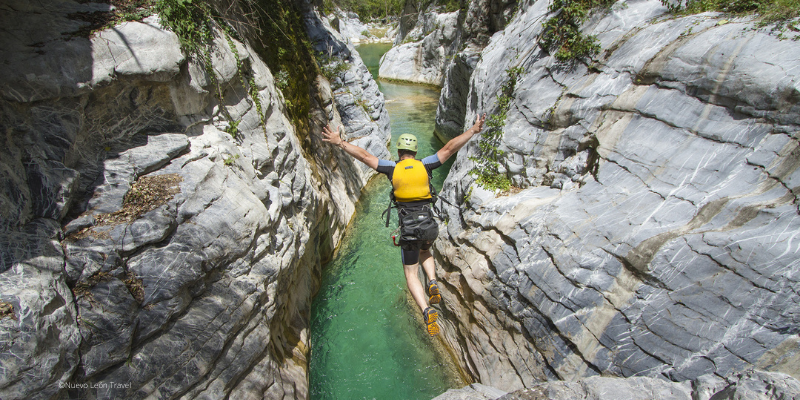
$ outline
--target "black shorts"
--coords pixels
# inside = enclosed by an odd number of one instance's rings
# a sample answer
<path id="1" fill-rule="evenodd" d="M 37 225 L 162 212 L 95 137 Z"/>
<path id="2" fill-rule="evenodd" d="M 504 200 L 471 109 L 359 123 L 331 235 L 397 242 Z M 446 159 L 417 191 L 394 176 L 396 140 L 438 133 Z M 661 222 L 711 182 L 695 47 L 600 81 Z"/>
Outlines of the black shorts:
<path id="1" fill-rule="evenodd" d="M 412 242 L 406 242 L 401 244 L 401 257 L 403 265 L 411 265 L 419 263 L 420 254 L 420 250 L 429 250 L 433 242 L 429 241 L 414 241 Z"/>

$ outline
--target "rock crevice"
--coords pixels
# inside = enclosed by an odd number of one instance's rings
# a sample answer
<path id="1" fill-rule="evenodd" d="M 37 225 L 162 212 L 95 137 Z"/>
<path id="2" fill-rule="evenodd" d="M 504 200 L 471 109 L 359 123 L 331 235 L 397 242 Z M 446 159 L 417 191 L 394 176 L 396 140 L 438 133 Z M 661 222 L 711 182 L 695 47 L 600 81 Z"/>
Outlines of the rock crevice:
<path id="1" fill-rule="evenodd" d="M 304 17 L 308 34 L 318 49 L 337 49 L 332 55 L 348 63 L 333 79 L 342 91 L 333 91 L 325 77 L 312 77 L 309 97 L 313 108 L 304 128 L 291 123 L 273 72 L 250 45 L 217 32 L 212 55 L 213 81 L 204 66 L 181 52 L 177 36 L 161 27 L 157 15 L 85 36 L 73 35 L 86 23 L 71 17 L 74 12 L 108 11 L 108 5 L 62 0 L 57 7 L 13 1 L 2 14 L 0 45 L 11 57 L 0 66 L 1 125 L 6 135 L 0 168 L 5 189 L 0 194 L 3 216 L 0 228 L 0 300 L 11 307 L 13 317 L 0 318 L 0 394 L 1 398 L 235 397 L 307 398 L 308 319 L 311 297 L 318 287 L 321 264 L 331 257 L 353 213 L 362 187 L 373 173 L 321 143 L 320 130 L 327 123 L 346 124 L 349 139 L 386 159 L 390 127 L 382 96 L 354 49 L 309 6 Z M 263 115 L 248 93 L 231 46 L 252 72 Z M 218 83 L 223 102 L 218 101 L 212 81 Z M 14 21 L 26 21 L 34 31 Z"/>
<path id="2" fill-rule="evenodd" d="M 795 334 L 798 247 L 793 234 L 798 228 L 796 141 L 797 120 L 796 79 L 792 66 L 799 56 L 795 48 L 746 18 L 727 20 L 714 13 L 671 18 L 659 1 L 641 0 L 594 15 L 583 30 L 598 37 L 603 51 L 589 63 L 560 64 L 535 44 L 548 13 L 547 2 L 525 3 L 506 27 L 491 38 L 465 80 L 442 92 L 439 119 L 462 122 L 453 132 L 465 131 L 478 113 L 493 113 L 502 83 L 496 73 L 512 67 L 523 67 L 507 116 L 502 143 L 504 171 L 518 190 L 498 196 L 477 186 L 469 173 L 479 146 L 471 142 L 460 152 L 441 195 L 462 200 L 443 206 L 449 218 L 446 232 L 435 245 L 445 272 L 444 299 L 454 295 L 451 313 L 457 318 L 443 318 L 444 336 L 454 335 L 452 346 L 462 346 L 466 368 L 482 383 L 512 392 L 543 378 L 573 380 L 597 375 L 648 376 L 685 382 L 710 373 L 722 378 L 754 367 L 763 368 L 778 350 L 791 359 L 786 342 Z M 522 337 L 527 344 L 510 349 L 479 344 L 489 339 L 486 332 L 492 332 L 492 342 L 509 342 Z M 797 366 L 770 364 L 773 371 L 797 375 Z M 453 119 L 442 106 L 465 109 L 463 117 Z M 489 313 L 495 317 L 483 320 L 479 330 L 472 318 Z M 532 368 L 505 368 L 505 362 Z"/>

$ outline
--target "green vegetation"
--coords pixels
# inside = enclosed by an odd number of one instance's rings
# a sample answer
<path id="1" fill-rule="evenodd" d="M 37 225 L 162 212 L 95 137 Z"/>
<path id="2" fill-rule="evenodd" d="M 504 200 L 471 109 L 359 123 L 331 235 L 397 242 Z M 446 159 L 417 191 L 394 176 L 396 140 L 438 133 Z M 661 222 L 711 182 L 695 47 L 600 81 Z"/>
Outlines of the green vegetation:
<path id="1" fill-rule="evenodd" d="M 241 121 L 242 120 L 237 120 L 233 121 L 230 121 L 228 125 L 224 130 L 233 137 L 236 138 L 238 135 L 239 129 L 238 131 L 238 126 Z"/>
<path id="2" fill-rule="evenodd" d="M 467 0 L 323 0 L 323 11 L 327 14 L 331 13 L 337 8 L 350 12 L 355 12 L 362 21 L 392 17 L 400 17 L 406 6 L 410 6 L 418 12 L 423 11 L 432 5 L 439 6 L 441 11 L 450 12 L 466 8 Z"/>
<path id="3" fill-rule="evenodd" d="M 159 14 L 161 24 L 175 33 L 178 37 L 184 51 L 192 57 L 202 62 L 211 81 L 220 104 L 224 104 L 224 94 L 212 65 L 211 49 L 213 45 L 215 28 L 220 28 L 236 60 L 241 84 L 251 95 L 252 100 L 259 111 L 262 127 L 266 133 L 260 100 L 253 86 L 246 84 L 245 77 L 252 75 L 249 64 L 245 66 L 241 60 L 236 46 L 230 37 L 235 34 L 233 29 L 226 23 L 216 10 L 203 0 L 156 0 L 154 10 Z M 226 131 L 235 138 L 238 133 L 238 121 L 234 120 L 225 107 L 219 107 L 225 115 L 229 123 Z"/>
<path id="4" fill-rule="evenodd" d="M 603 7 L 611 7 L 617 0 L 554 0 L 549 7 L 549 11 L 556 14 L 545 22 L 543 31 L 540 37 L 540 45 L 561 62 L 573 61 L 591 57 L 600 51 L 599 43 L 596 37 L 592 35 L 585 35 L 580 32 L 580 26 L 587 18 L 593 9 Z"/>
<path id="5" fill-rule="evenodd" d="M 207 3 L 201 0 L 156 0 L 155 11 L 159 14 L 161 24 L 172 31 L 178 36 L 182 48 L 190 55 L 205 60 L 205 56 L 208 52 L 213 40 L 214 17 L 219 17 Z"/>
<path id="6" fill-rule="evenodd" d="M 229 166 L 233 166 L 236 161 L 237 160 L 238 160 L 240 156 L 239 154 L 236 154 L 226 158 L 223 156 L 223 161 L 224 165 Z"/>
<path id="7" fill-rule="evenodd" d="M 311 44 L 306 33 L 302 14 L 293 0 L 255 0 L 242 3 L 251 7 L 248 12 L 258 36 L 251 39 L 251 43 L 259 55 L 264 59 L 274 76 L 278 77 L 278 84 L 283 94 L 289 115 L 301 138 L 301 143 L 305 143 L 303 135 L 307 134 L 310 111 L 310 89 L 313 84 L 313 80 L 320 72 L 315 59 Z"/>
<path id="8" fill-rule="evenodd" d="M 259 97 L 251 66 L 241 60 L 231 37 L 238 38 L 231 24 L 245 26 L 257 34 L 251 35 L 251 44 L 266 63 L 276 78 L 276 84 L 282 91 L 289 115 L 299 132 L 303 132 L 310 111 L 309 89 L 318 69 L 306 34 L 301 12 L 292 0 L 256 0 L 237 3 L 242 9 L 239 15 L 222 17 L 211 0 L 156 0 L 155 10 L 160 15 L 162 24 L 177 34 L 184 50 L 190 55 L 204 64 L 221 103 L 224 104 L 223 91 L 211 66 L 211 49 L 215 36 L 215 28 L 220 29 L 236 58 L 242 86 L 246 88 L 258 112 L 264 131 L 264 108 Z M 223 106 L 222 110 L 231 125 L 234 121 Z"/>
<path id="9" fill-rule="evenodd" d="M 339 88 L 335 82 L 335 78 L 349 69 L 349 65 L 341 59 L 334 57 L 332 57 L 320 52 L 317 57 L 316 60 L 323 76 L 331 83 L 333 91 Z"/>
<path id="10" fill-rule="evenodd" d="M 775 24 L 775 30 L 782 31 L 788 29 L 796 32 L 800 32 L 796 21 L 790 21 L 800 16 L 800 0 L 688 0 L 685 6 L 677 5 L 667 0 L 661 0 L 663 4 L 669 8 L 672 13 L 679 14 L 692 14 L 710 11 L 716 11 L 739 15 L 756 14 L 760 17 L 762 26 Z M 794 39 L 797 40 L 800 36 L 796 35 Z"/>
<path id="11" fill-rule="evenodd" d="M 440 10 L 448 13 L 462 9 L 466 9 L 467 5 L 470 1 L 466 0 L 463 1 L 459 0 L 407 0 L 407 2 L 414 4 L 415 8 L 420 11 L 424 11 L 425 10 L 432 5 L 440 7 Z"/>
<path id="12" fill-rule="evenodd" d="M 89 37 L 95 33 L 112 27 L 121 23 L 128 21 L 139 21 L 153 14 L 153 7 L 155 0 L 101 0 L 97 2 L 104 2 L 114 6 L 111 11 L 81 12 L 73 13 L 68 16 L 72 19 L 89 23 L 81 27 L 71 35 L 78 37 Z"/>
<path id="13" fill-rule="evenodd" d="M 497 98 L 498 110 L 487 119 L 484 130 L 479 141 L 479 151 L 477 156 L 470 157 L 476 164 L 470 172 L 476 178 L 476 182 L 485 189 L 493 191 L 497 190 L 504 191 L 511 189 L 511 182 L 507 175 L 499 172 L 500 165 L 499 160 L 505 152 L 498 148 L 502 137 L 507 115 L 519 76 L 525 71 L 520 67 L 513 67 L 506 70 L 508 79 L 502 86 Z"/>
<path id="14" fill-rule="evenodd" d="M 399 16 L 403 8 L 404 0 L 323 0 L 323 11 L 327 14 L 331 13 L 337 8 L 350 12 L 355 12 L 362 21 L 372 19 L 384 18 L 390 16 Z"/>

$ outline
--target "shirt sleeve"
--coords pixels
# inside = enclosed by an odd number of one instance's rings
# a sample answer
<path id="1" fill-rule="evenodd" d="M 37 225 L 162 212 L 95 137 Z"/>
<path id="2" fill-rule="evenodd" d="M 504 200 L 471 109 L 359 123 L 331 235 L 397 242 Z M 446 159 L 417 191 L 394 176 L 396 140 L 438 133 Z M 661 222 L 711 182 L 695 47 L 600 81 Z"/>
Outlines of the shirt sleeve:
<path id="1" fill-rule="evenodd" d="M 377 169 L 376 167 L 376 172 L 384 174 L 391 180 L 396 164 L 396 162 L 389 160 L 379 159 Z"/>
<path id="2" fill-rule="evenodd" d="M 426 157 L 421 160 L 427 170 L 430 171 L 437 168 L 441 166 L 442 164 L 438 157 L 439 156 L 435 153 L 431 155 Z"/>

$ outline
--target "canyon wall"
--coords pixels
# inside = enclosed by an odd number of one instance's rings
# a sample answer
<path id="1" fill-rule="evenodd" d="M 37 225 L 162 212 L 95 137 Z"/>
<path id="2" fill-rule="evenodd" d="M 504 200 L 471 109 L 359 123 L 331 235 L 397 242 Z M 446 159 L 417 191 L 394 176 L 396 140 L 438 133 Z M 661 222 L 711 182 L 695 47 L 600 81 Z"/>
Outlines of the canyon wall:
<path id="1" fill-rule="evenodd" d="M 477 381 L 509 392 L 547 380 L 574 380 L 598 375 L 623 377 L 644 376 L 684 382 L 707 374 L 721 378 L 753 368 L 800 377 L 800 257 L 798 191 L 800 184 L 800 78 L 797 68 L 800 52 L 795 42 L 747 18 L 736 18 L 714 13 L 675 17 L 657 0 L 624 1 L 592 14 L 582 31 L 597 36 L 602 51 L 586 62 L 559 62 L 537 44 L 543 23 L 550 17 L 548 1 L 525 2 L 505 29 L 497 32 L 461 76 L 469 76 L 469 85 L 456 88 L 464 95 L 462 131 L 472 124 L 477 113 L 498 113 L 498 98 L 512 68 L 521 69 L 503 128 L 501 172 L 511 179 L 514 189 L 498 194 L 479 187 L 470 173 L 475 164 L 469 158 L 478 154 L 477 137 L 461 150 L 441 193 L 448 219 L 434 247 L 445 301 L 441 315 L 444 339 L 461 353 L 460 363 Z"/>
<path id="2" fill-rule="evenodd" d="M 381 60 L 378 77 L 382 78 L 440 86 L 442 90 L 433 132 L 443 143 L 463 132 L 462 127 L 466 112 L 466 96 L 469 90 L 469 80 L 482 51 L 492 34 L 503 29 L 518 9 L 517 0 L 478 0 L 465 3 L 460 10 L 441 14 L 441 9 L 435 5 L 423 10 L 417 10 L 412 1 L 406 4 L 393 48 L 388 51 Z"/>
<path id="3" fill-rule="evenodd" d="M 9 1 L 0 6 L 0 44 L 5 58 L 0 67 L 0 123 L 5 140 L 0 152 L 3 189 L 0 193 L 0 396 L 4 399 L 45 398 L 307 398 L 308 323 L 311 297 L 319 285 L 320 265 L 329 259 L 353 213 L 361 188 L 373 172 L 320 140 L 320 128 L 329 122 L 347 126 L 347 139 L 385 158 L 390 129 L 382 95 L 355 51 L 335 37 L 328 23 L 306 8 L 305 24 L 315 33 L 317 50 L 336 48 L 348 58 L 334 77 L 340 81 L 335 91 L 324 76 L 310 77 L 309 98 L 311 113 L 298 124 L 291 119 L 276 75 L 246 41 L 216 31 L 210 70 L 181 51 L 178 36 L 162 28 L 156 15 L 89 34 L 87 16 L 107 16 L 110 4 L 62 0 L 50 2 Z"/>

